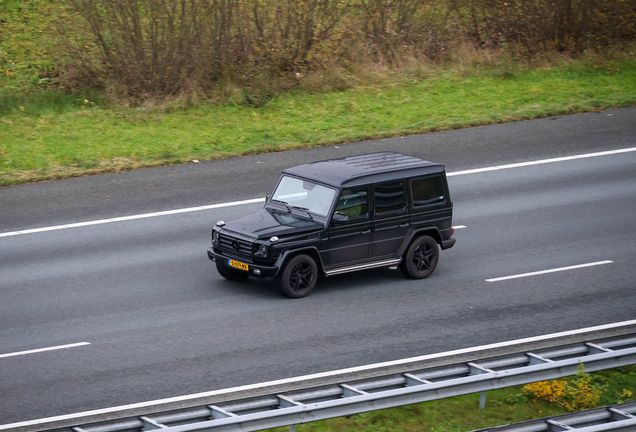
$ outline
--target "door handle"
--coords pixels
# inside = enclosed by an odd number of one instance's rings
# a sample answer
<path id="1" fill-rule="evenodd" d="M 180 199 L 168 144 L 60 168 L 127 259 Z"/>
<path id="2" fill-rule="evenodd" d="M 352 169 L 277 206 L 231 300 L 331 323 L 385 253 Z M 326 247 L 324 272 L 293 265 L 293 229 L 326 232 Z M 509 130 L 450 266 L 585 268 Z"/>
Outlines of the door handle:
<path id="1" fill-rule="evenodd" d="M 409 226 L 409 223 L 403 223 L 405 224 L 400 224 L 399 226 L 400 228 L 404 228 Z"/>
<path id="2" fill-rule="evenodd" d="M 368 230 L 364 230 L 366 231 L 362 231 L 361 234 L 368 234 L 372 231 Z"/>

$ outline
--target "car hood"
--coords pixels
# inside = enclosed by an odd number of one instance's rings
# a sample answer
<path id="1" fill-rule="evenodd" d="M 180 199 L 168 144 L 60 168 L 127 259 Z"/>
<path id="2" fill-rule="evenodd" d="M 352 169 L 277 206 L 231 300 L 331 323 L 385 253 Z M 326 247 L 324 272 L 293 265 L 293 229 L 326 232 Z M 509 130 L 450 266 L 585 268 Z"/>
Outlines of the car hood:
<path id="1" fill-rule="evenodd" d="M 226 223 L 224 229 L 248 236 L 260 239 L 267 238 L 274 236 L 281 236 L 307 233 L 324 229 L 324 223 L 291 213 L 266 208 L 259 211 Z"/>

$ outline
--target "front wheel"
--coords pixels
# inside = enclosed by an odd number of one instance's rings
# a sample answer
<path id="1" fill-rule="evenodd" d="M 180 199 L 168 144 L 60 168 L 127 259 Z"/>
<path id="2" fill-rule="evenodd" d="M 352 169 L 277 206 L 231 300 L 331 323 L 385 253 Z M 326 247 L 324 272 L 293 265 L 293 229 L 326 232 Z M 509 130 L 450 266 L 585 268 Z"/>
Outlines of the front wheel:
<path id="1" fill-rule="evenodd" d="M 431 275 L 435 269 L 439 260 L 439 250 L 437 242 L 431 236 L 422 236 L 415 239 L 411 244 L 404 255 L 400 265 L 400 269 L 405 275 L 414 279 L 422 279 Z"/>
<path id="2" fill-rule="evenodd" d="M 241 281 L 246 280 L 249 276 L 249 272 L 239 271 L 235 271 L 222 264 L 217 261 L 216 264 L 217 269 L 220 275 L 226 279 L 233 281 Z"/>
<path id="3" fill-rule="evenodd" d="M 318 273 L 317 266 L 313 258 L 306 254 L 302 254 L 294 257 L 287 262 L 278 277 L 278 283 L 283 294 L 291 298 L 299 298 L 307 296 L 314 289 L 317 279 Z"/>

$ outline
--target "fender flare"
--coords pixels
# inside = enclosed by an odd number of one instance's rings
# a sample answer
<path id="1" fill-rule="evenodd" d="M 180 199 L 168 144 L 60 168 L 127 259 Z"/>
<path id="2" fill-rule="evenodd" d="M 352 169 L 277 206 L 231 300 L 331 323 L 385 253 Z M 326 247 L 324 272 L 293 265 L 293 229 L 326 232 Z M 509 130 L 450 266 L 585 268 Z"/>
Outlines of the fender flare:
<path id="1" fill-rule="evenodd" d="M 440 230 L 435 226 L 428 226 L 415 229 L 408 233 L 398 251 L 398 255 L 403 255 L 408 247 L 412 242 L 413 240 L 421 235 L 428 235 L 432 237 L 441 248 L 442 244 L 442 236 Z"/>
<path id="2" fill-rule="evenodd" d="M 300 253 L 305 253 L 311 256 L 315 261 L 319 272 L 324 273 L 324 267 L 320 253 L 315 246 L 307 246 L 305 247 L 301 247 L 297 249 L 286 250 L 276 259 L 275 265 L 278 269 L 274 277 L 277 277 L 284 267 L 285 264 L 291 256 Z"/>

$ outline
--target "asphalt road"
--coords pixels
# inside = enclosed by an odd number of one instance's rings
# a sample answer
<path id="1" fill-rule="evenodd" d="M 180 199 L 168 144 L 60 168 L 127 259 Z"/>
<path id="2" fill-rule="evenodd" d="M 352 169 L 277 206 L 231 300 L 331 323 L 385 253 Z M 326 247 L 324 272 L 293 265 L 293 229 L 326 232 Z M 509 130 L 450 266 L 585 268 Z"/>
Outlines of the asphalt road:
<path id="1" fill-rule="evenodd" d="M 297 301 L 282 298 L 269 281 L 251 279 L 240 284 L 223 280 L 206 257 L 211 224 L 220 219 L 229 220 L 260 208 L 258 203 L 0 238 L 0 424 L 211 390 L 474 346 L 636 318 L 636 152 L 617 154 L 448 177 L 455 206 L 454 224 L 467 226 L 456 231 L 457 246 L 443 253 L 434 276 L 422 281 L 407 280 L 397 271 L 381 269 L 324 278 L 311 296 Z M 447 164 L 448 172 L 602 151 L 636 147 L 636 108 L 617 110 L 312 149 L 0 189 L 0 234 L 19 230 L 255 198 L 269 192 L 282 168 L 310 161 L 383 150 L 397 151 Z M 613 263 L 495 282 L 486 279 L 607 260 Z M 3 354 L 80 342 L 91 343 L 80 347 L 8 357 Z"/>

